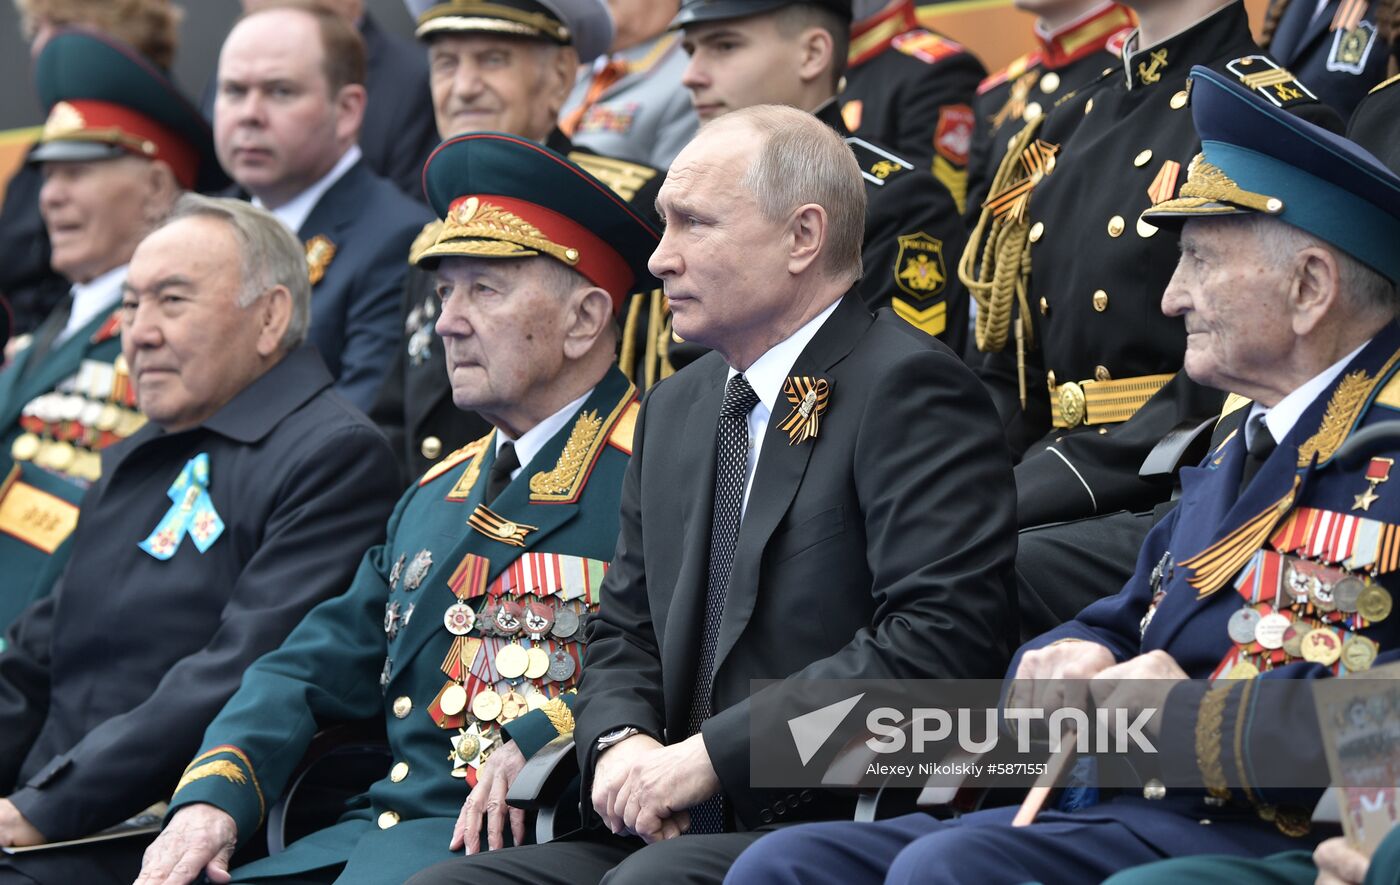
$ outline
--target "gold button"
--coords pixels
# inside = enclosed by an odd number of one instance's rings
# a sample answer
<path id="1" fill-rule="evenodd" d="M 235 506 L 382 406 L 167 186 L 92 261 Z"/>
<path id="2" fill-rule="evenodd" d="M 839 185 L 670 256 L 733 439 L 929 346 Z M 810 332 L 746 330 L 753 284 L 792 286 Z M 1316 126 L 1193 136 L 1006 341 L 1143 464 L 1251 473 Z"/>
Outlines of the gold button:
<path id="1" fill-rule="evenodd" d="M 1039 308 L 1042 315 L 1048 315 L 1049 309 L 1049 304 L 1047 299 L 1042 296 L 1039 300 Z"/>
<path id="2" fill-rule="evenodd" d="M 1105 427 L 1100 427 L 1097 431 L 1099 435 L 1107 435 L 1109 429 Z"/>
<path id="3" fill-rule="evenodd" d="M 1052 370 L 1047 372 L 1047 383 L 1049 387 L 1053 389 L 1057 386 L 1055 372 Z"/>
<path id="4" fill-rule="evenodd" d="M 1109 298 L 1107 292 L 1101 289 L 1094 292 L 1092 298 L 1093 307 L 1098 312 L 1103 312 L 1108 308 Z"/>
<path id="5" fill-rule="evenodd" d="M 1092 112 L 1094 105 L 1094 100 L 1091 98 L 1086 102 L 1084 112 L 1087 115 Z"/>
<path id="6" fill-rule="evenodd" d="M 1095 380 L 1102 382 L 1111 381 L 1111 376 L 1109 371 L 1104 365 L 1097 365 L 1095 369 Z"/>
<path id="7" fill-rule="evenodd" d="M 1044 164 L 1046 173 L 1048 174 L 1054 171 L 1057 165 L 1057 160 L 1055 156 L 1051 156 L 1046 159 Z"/>
<path id="8" fill-rule="evenodd" d="M 1125 229 L 1125 221 L 1122 216 L 1115 215 L 1108 222 L 1107 229 L 1109 236 L 1115 238 L 1121 236 Z"/>
<path id="9" fill-rule="evenodd" d="M 1140 217 L 1136 226 L 1137 232 L 1140 237 L 1145 239 L 1150 238 L 1158 232 L 1158 228 L 1142 219 Z"/>
<path id="10" fill-rule="evenodd" d="M 1185 107 L 1188 101 L 1188 95 L 1187 91 L 1183 90 L 1175 93 L 1170 100 L 1170 105 L 1172 109 L 1179 110 Z"/>
<path id="11" fill-rule="evenodd" d="M 439 457 L 442 450 L 442 442 L 437 436 L 427 436 L 421 443 L 420 450 L 423 457 L 431 460 Z"/>
<path id="12" fill-rule="evenodd" d="M 1266 211 L 1271 214 L 1278 214 L 1283 211 L 1284 205 L 1282 201 L 1276 198 L 1269 198 L 1266 203 Z"/>
<path id="13" fill-rule="evenodd" d="M 390 774 L 390 778 L 392 782 L 397 783 L 401 782 L 409 775 L 409 765 L 405 762 L 398 762 L 392 768 Z"/>
<path id="14" fill-rule="evenodd" d="M 412 710 L 413 705 L 411 699 L 407 696 L 400 696 L 394 700 L 392 707 L 393 713 L 396 718 L 402 719 L 407 717 Z"/>
<path id="15" fill-rule="evenodd" d="M 1151 149 L 1145 149 L 1138 154 L 1134 160 L 1134 165 L 1140 168 L 1146 166 L 1151 160 L 1153 156 L 1153 153 Z"/>
<path id="16" fill-rule="evenodd" d="M 400 817 L 398 813 L 393 811 L 385 811 L 378 816 L 377 820 L 377 824 L 380 829 L 386 830 L 391 828 L 399 823 Z"/>
<path id="17" fill-rule="evenodd" d="M 1061 80 L 1059 75 L 1053 71 L 1044 75 L 1040 81 L 1040 87 L 1043 92 L 1047 94 L 1053 93 L 1058 90 L 1061 84 Z"/>
<path id="18" fill-rule="evenodd" d="M 1039 119 L 1043 114 L 1043 108 L 1038 102 L 1031 102 L 1026 105 L 1023 114 L 1023 120 L 1028 123 Z"/>
<path id="19" fill-rule="evenodd" d="M 1036 222 L 1030 229 L 1028 236 L 1029 241 L 1032 243 L 1038 242 L 1044 234 L 1045 226 L 1043 222 Z"/>

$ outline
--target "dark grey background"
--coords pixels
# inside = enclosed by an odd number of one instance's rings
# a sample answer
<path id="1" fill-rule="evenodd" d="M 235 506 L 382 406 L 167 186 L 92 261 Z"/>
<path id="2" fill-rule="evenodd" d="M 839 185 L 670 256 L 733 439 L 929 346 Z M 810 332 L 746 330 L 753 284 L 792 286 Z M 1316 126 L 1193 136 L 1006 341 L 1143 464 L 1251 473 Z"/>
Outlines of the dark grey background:
<path id="1" fill-rule="evenodd" d="M 218 50 L 224 37 L 241 10 L 240 0 L 183 0 L 184 15 L 175 67 L 176 80 L 191 100 L 197 100 L 216 65 Z M 44 119 L 32 86 L 28 46 L 21 37 L 18 13 L 10 0 L 0 0 L 0 130 L 41 124 Z M 411 22 L 402 0 L 366 0 L 366 7 L 382 27 L 406 35 L 411 34 Z"/>

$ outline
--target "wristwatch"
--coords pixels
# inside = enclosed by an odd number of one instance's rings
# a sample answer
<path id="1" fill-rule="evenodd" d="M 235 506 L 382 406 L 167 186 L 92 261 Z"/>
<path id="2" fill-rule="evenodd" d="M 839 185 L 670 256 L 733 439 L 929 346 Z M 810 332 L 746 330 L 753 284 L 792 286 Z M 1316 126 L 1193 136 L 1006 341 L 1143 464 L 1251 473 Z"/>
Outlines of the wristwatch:
<path id="1" fill-rule="evenodd" d="M 636 727 L 628 726 L 622 726 L 605 733 L 598 738 L 596 746 L 599 753 L 604 751 L 630 737 L 640 733 Z"/>

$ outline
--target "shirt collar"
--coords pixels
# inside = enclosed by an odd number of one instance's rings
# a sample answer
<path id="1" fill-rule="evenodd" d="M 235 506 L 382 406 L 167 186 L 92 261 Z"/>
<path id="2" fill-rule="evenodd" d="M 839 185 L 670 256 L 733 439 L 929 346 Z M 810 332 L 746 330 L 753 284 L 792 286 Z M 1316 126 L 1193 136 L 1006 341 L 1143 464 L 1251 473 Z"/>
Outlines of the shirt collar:
<path id="1" fill-rule="evenodd" d="M 127 264 L 122 264 L 85 283 L 73 284 L 72 289 L 73 302 L 68 320 L 58 340 L 65 340 L 98 316 L 108 311 L 120 300 L 121 288 L 126 276 Z"/>
<path id="2" fill-rule="evenodd" d="M 1254 418 L 1261 413 L 1264 417 L 1264 421 L 1275 441 L 1282 441 L 1293 428 L 1304 412 L 1332 383 L 1348 364 L 1369 344 L 1369 340 L 1288 394 L 1270 409 L 1254 402 L 1245 429 L 1246 445 L 1251 444 L 1254 431 Z"/>
<path id="3" fill-rule="evenodd" d="M 521 466 L 517 471 L 529 466 L 534 457 L 568 422 L 581 408 L 592 392 L 591 388 L 581 396 L 549 416 L 521 435 L 519 439 L 513 441 L 503 433 L 498 431 L 495 437 L 496 453 L 507 442 L 513 442 L 517 457 Z"/>
<path id="4" fill-rule="evenodd" d="M 797 359 L 842 300 L 838 299 L 788 337 L 765 352 L 743 373 L 761 402 L 771 414 L 784 382 Z M 726 381 L 740 373 L 730 366 Z"/>
<path id="5" fill-rule="evenodd" d="M 358 145 L 352 145 L 342 156 L 327 174 L 301 193 L 275 210 L 268 210 L 296 235 L 322 196 L 362 158 L 362 151 Z M 254 196 L 251 201 L 254 206 L 266 208 L 260 199 Z"/>

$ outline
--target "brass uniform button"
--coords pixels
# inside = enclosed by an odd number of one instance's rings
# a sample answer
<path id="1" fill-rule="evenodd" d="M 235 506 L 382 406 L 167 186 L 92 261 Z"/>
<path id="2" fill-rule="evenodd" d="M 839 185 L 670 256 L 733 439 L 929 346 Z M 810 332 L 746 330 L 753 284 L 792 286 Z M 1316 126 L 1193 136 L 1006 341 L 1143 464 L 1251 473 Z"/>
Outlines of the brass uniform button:
<path id="1" fill-rule="evenodd" d="M 1042 316 L 1048 315 L 1049 311 L 1049 304 L 1047 299 L 1043 296 L 1039 300 L 1039 309 Z"/>
<path id="2" fill-rule="evenodd" d="M 1044 75 L 1041 79 L 1039 84 L 1042 91 L 1047 94 L 1051 94 L 1058 90 L 1061 84 L 1061 80 L 1059 75 L 1053 71 Z"/>
<path id="3" fill-rule="evenodd" d="M 1266 203 L 1266 211 L 1271 214 L 1277 215 L 1283 211 L 1284 205 L 1282 201 L 1276 198 L 1269 198 Z"/>
<path id="4" fill-rule="evenodd" d="M 1109 303 L 1109 297 L 1105 290 L 1100 289 L 1094 292 L 1092 298 L 1093 308 L 1098 312 L 1105 312 Z"/>
<path id="5" fill-rule="evenodd" d="M 386 830 L 391 828 L 400 822 L 400 817 L 398 813 L 391 810 L 380 813 L 377 819 L 377 825 L 382 830 Z"/>
<path id="6" fill-rule="evenodd" d="M 431 460 L 436 459 L 440 456 L 442 449 L 442 442 L 437 436 L 429 436 L 424 438 L 421 444 L 420 451 L 423 457 Z"/>
<path id="7" fill-rule="evenodd" d="M 407 717 L 411 712 L 413 707 L 412 700 L 407 696 L 400 696 L 394 700 L 392 707 L 393 714 L 396 718 L 403 719 Z"/>
<path id="8" fill-rule="evenodd" d="M 1036 243 L 1041 239 L 1044 233 L 1045 227 L 1044 222 L 1036 222 L 1030 229 L 1028 235 L 1029 242 Z"/>
<path id="9" fill-rule="evenodd" d="M 1187 91 L 1183 90 L 1175 93 L 1170 100 L 1170 105 L 1172 109 L 1179 110 L 1185 107 L 1188 101 L 1188 95 Z"/>
<path id="10" fill-rule="evenodd" d="M 1139 236 L 1144 239 L 1150 238 L 1158 232 L 1158 228 L 1140 218 L 1137 222 L 1136 229 Z"/>
<path id="11" fill-rule="evenodd" d="M 1057 165 L 1057 160 L 1055 156 L 1050 156 L 1045 161 L 1044 165 L 1046 174 L 1053 173 Z"/>
<path id="12" fill-rule="evenodd" d="M 397 783 L 401 782 L 409 775 L 409 765 L 405 762 L 398 762 L 392 768 L 390 774 L 390 778 L 392 782 Z"/>
<path id="13" fill-rule="evenodd" d="M 1023 114 L 1023 120 L 1028 123 L 1033 122 L 1038 119 L 1043 115 L 1043 108 L 1038 102 L 1031 102 L 1026 105 Z"/>
<path id="14" fill-rule="evenodd" d="M 1047 383 L 1049 387 L 1053 389 L 1057 386 L 1057 381 L 1055 372 L 1052 370 L 1047 372 Z"/>
<path id="15" fill-rule="evenodd" d="M 1107 231 L 1110 237 L 1117 238 L 1121 236 L 1125 229 L 1125 221 L 1123 217 L 1119 215 L 1114 215 L 1109 221 L 1107 227 Z"/>
<path id="16" fill-rule="evenodd" d="M 1091 98 L 1086 102 L 1084 111 L 1085 115 L 1087 115 L 1092 112 L 1094 105 L 1094 100 Z"/>
<path id="17" fill-rule="evenodd" d="M 1151 149 L 1145 149 L 1136 156 L 1134 160 L 1134 165 L 1139 168 L 1146 166 L 1151 160 L 1153 156 L 1153 153 Z"/>
<path id="18" fill-rule="evenodd" d="M 1101 382 L 1106 382 L 1111 380 L 1111 376 L 1109 371 L 1104 365 L 1097 365 L 1095 369 L 1095 380 Z"/>

